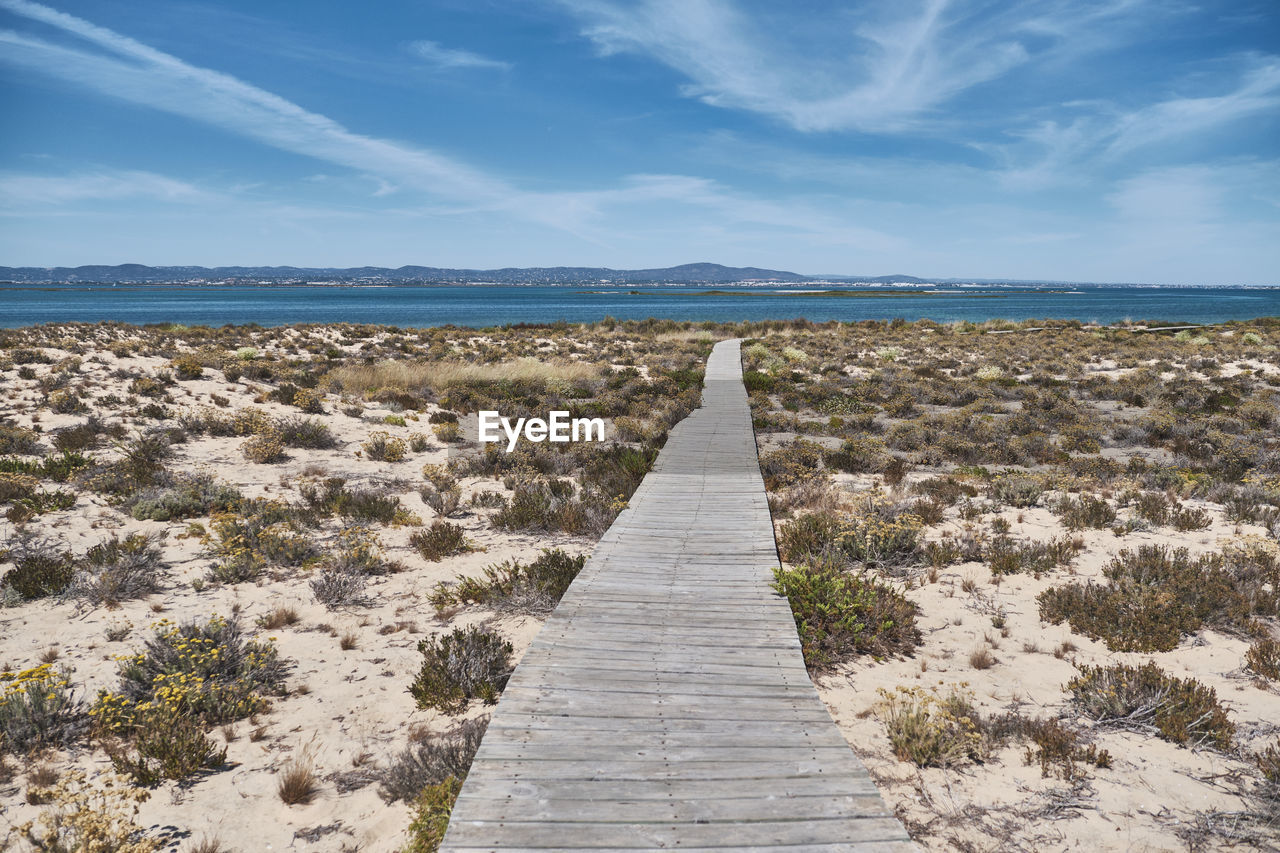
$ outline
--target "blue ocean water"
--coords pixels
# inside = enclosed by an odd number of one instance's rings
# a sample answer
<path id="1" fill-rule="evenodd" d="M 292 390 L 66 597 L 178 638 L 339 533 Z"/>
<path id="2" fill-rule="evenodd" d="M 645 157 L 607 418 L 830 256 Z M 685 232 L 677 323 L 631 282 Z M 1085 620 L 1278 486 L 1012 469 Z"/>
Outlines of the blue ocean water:
<path id="1" fill-rule="evenodd" d="M 464 285 L 415 286 L 73 285 L 0 285 L 0 328 L 66 321 L 187 324 L 213 326 L 254 323 L 265 326 L 302 323 L 351 322 L 417 327 L 448 325 L 479 327 L 521 323 L 592 322 L 611 316 L 617 319 L 664 318 L 699 321 L 735 321 L 802 318 L 811 320 L 932 319 L 940 322 L 1058 318 L 1105 323 L 1132 320 L 1206 323 L 1280 315 L 1280 288 L 1216 288 L 1113 286 L 939 288 L 939 292 L 852 297 L 799 292 L 793 288 L 733 285 L 710 288 L 703 286 L 605 287 Z"/>

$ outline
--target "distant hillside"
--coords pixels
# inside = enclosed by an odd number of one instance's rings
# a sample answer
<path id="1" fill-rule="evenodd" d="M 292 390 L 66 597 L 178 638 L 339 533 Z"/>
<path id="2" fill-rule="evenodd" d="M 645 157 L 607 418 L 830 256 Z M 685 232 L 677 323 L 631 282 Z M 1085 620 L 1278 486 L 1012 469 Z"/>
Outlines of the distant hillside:
<path id="1" fill-rule="evenodd" d="M 406 266 L 395 269 L 376 267 L 338 268 L 254 267 L 149 266 L 133 264 L 43 268 L 35 267 L 0 267 L 0 280 L 24 283 L 78 282 L 91 283 L 184 283 L 206 281 L 231 281 L 245 283 L 262 281 L 279 282 L 317 281 L 330 282 L 439 283 L 484 282 L 507 284 L 578 284 L 607 282 L 632 284 L 655 283 L 698 283 L 719 284 L 755 280 L 798 282 L 811 278 L 791 272 L 747 267 L 730 267 L 709 263 L 693 263 L 668 268 L 633 270 L 585 267 L 513 268 L 486 270 Z"/>

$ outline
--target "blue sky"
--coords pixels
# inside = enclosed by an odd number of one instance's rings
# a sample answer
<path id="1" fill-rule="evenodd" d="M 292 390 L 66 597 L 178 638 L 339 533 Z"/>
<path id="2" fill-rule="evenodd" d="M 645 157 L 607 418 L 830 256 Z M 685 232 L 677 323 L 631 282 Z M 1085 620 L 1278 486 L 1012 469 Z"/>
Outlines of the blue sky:
<path id="1" fill-rule="evenodd" d="M 425 0 L 411 2 L 115 0 L 111 3 L 0 1 L 0 264 L 45 266 L 83 263 L 504 266 L 577 265 L 648 267 L 704 260 L 806 272 L 1188 283 L 1280 283 L 1280 8 L 1271 0 L 1194 5 L 1176 0 L 890 0 L 856 3 L 756 0 Z"/>

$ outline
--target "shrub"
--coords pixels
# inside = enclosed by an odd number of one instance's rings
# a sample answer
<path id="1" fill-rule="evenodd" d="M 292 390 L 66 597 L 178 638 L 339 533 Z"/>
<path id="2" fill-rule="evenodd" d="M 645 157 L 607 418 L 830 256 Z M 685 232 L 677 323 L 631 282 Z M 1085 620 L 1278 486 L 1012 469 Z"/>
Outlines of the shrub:
<path id="1" fill-rule="evenodd" d="M 376 536 L 366 528 L 353 524 L 340 532 L 331 555 L 318 575 L 309 583 L 316 598 L 329 609 L 360 601 L 369 575 L 382 574 L 390 568 L 383 555 Z"/>
<path id="2" fill-rule="evenodd" d="M 1116 520 L 1116 511 L 1107 501 L 1091 495 L 1083 495 L 1078 498 L 1064 496 L 1051 506 L 1052 511 L 1061 518 L 1064 524 L 1071 530 L 1090 528 L 1102 529 L 1111 525 Z"/>
<path id="3" fill-rule="evenodd" d="M 315 558 L 318 548 L 313 540 L 301 534 L 288 506 L 276 501 L 256 499 L 243 502 L 238 512 L 217 514 L 211 520 L 213 538 L 211 549 L 219 558 L 211 570 L 211 578 L 222 583 L 235 583 L 254 579 L 269 565 L 293 567 L 306 565 Z"/>
<path id="4" fill-rule="evenodd" d="M 15 566 L 0 578 L 0 590 L 10 590 L 21 599 L 30 600 L 60 594 L 69 586 L 74 575 L 74 556 L 69 552 L 59 550 L 48 541 L 27 537 L 21 537 L 10 547 L 9 558 Z"/>
<path id="5" fill-rule="evenodd" d="M 68 389 L 60 389 L 52 393 L 48 399 L 49 408 L 55 413 L 66 414 L 73 414 L 85 411 L 86 407 L 75 391 Z"/>
<path id="6" fill-rule="evenodd" d="M 174 371 L 176 376 L 180 380 L 191 380 L 200 379 L 203 375 L 204 367 L 200 360 L 193 355 L 185 354 L 174 359 L 170 365 Z"/>
<path id="7" fill-rule="evenodd" d="M 1057 624 L 1067 620 L 1075 631 L 1105 642 L 1114 651 L 1167 651 L 1173 649 L 1184 635 L 1195 633 L 1205 624 L 1223 630 L 1250 632 L 1256 630 L 1251 613 L 1268 602 L 1248 599 L 1237 587 L 1237 582 L 1216 555 L 1193 559 L 1186 549 L 1171 550 L 1160 546 L 1142 546 L 1136 551 L 1122 551 L 1103 571 L 1110 581 L 1109 585 L 1075 584 L 1045 590 L 1039 597 L 1041 619 Z"/>
<path id="8" fill-rule="evenodd" d="M 41 747 L 67 745 L 84 730 L 84 710 L 70 685 L 67 674 L 54 671 L 50 662 L 16 673 L 0 672 L 0 754 L 6 751 L 25 753 Z"/>
<path id="9" fill-rule="evenodd" d="M 375 521 L 384 524 L 400 523 L 408 519 L 398 496 L 382 494 L 373 490 L 349 489 L 344 478 L 336 477 L 326 479 L 321 490 L 310 484 L 302 486 L 300 490 L 303 500 L 309 509 L 324 516 L 337 515 L 362 521 Z"/>
<path id="10" fill-rule="evenodd" d="M 381 431 L 377 431 L 372 433 L 367 441 L 362 444 L 362 449 L 369 460 L 379 461 L 396 462 L 404 459 L 407 454 L 407 447 L 403 439 L 391 437 L 389 433 Z"/>
<path id="11" fill-rule="evenodd" d="M 282 418 L 275 423 L 281 441 L 288 447 L 312 449 L 327 449 L 336 446 L 336 440 L 325 423 L 317 418 L 311 418 L 294 416 Z"/>
<path id="12" fill-rule="evenodd" d="M 463 722 L 446 733 L 410 746 L 392 760 L 390 764 L 379 776 L 380 788 L 379 793 L 383 800 L 389 803 L 401 800 L 408 802 L 418 797 L 427 787 L 439 784 L 452 777 L 463 778 L 468 772 L 490 719 L 487 715 Z"/>
<path id="13" fill-rule="evenodd" d="M 490 605 L 499 609 L 542 615 L 554 609 L 586 562 L 586 555 L 571 556 L 559 549 L 544 550 L 538 558 L 526 565 L 514 559 L 484 568 L 484 578 L 460 577 L 452 587 L 440 583 L 432 593 L 431 601 L 439 613 L 455 605 L 476 604 Z"/>
<path id="14" fill-rule="evenodd" d="M 994 478 L 991 482 L 989 490 L 990 497 L 997 503 L 1018 508 L 1024 508 L 1036 505 L 1044 491 L 1044 484 L 1039 478 L 1016 475 L 1001 475 Z"/>
<path id="15" fill-rule="evenodd" d="M 323 414 L 325 411 L 323 407 L 323 394 L 314 389 L 302 388 L 295 392 L 291 401 L 292 405 L 304 412 L 312 414 Z"/>
<path id="16" fill-rule="evenodd" d="M 800 439 L 785 447 L 766 454 L 760 460 L 760 469 L 767 489 L 772 491 L 784 488 L 814 477 L 821 468 L 824 452 L 822 446 L 810 441 Z"/>
<path id="17" fill-rule="evenodd" d="M 84 599 L 95 605 L 115 605 L 122 601 L 147 595 L 158 590 L 160 577 L 165 567 L 159 548 L 153 539 L 143 534 L 131 534 L 123 539 L 114 536 L 90 548 L 81 561 L 67 592 L 67 596 Z"/>
<path id="18" fill-rule="evenodd" d="M 27 474 L 17 473 L 0 473 L 0 503 L 15 502 L 28 497 L 34 494 L 39 485 L 39 480 L 35 477 Z"/>
<path id="19" fill-rule="evenodd" d="M 472 626 L 466 629 L 456 628 L 448 635 L 435 634 L 419 642 L 418 649 L 423 657 L 423 664 L 409 690 L 420 708 L 433 708 L 447 714 L 461 713 L 472 699 L 479 698 L 486 704 L 495 704 L 511 673 L 510 658 L 514 651 L 513 645 L 497 633 Z"/>
<path id="20" fill-rule="evenodd" d="M 1068 537 L 1061 537 L 1045 543 L 1020 543 L 1006 536 L 998 536 L 991 540 L 984 553 L 989 570 L 996 575 L 1012 574 L 1027 571 L 1038 577 L 1056 567 L 1068 565 L 1082 549 L 1082 543 Z"/>
<path id="21" fill-rule="evenodd" d="M 920 688 L 899 688 L 892 692 L 881 689 L 880 715 L 886 726 L 893 751 L 900 760 L 910 761 L 920 767 L 952 767 L 967 761 L 982 761 L 987 751 L 982 731 L 982 721 L 967 692 L 954 688 L 944 697 Z"/>
<path id="22" fill-rule="evenodd" d="M 41 801 L 51 804 L 37 819 L 18 826 L 18 830 L 38 850 L 53 853 L 87 853 L 101 851 L 115 853 L 153 853 L 161 849 L 161 840 L 145 836 L 146 829 L 135 822 L 140 802 L 147 800 L 148 792 L 127 785 L 127 780 L 107 777 L 100 788 L 91 785 L 83 771 L 73 770 L 65 773 L 53 787 L 33 789 L 33 794 Z"/>
<path id="23" fill-rule="evenodd" d="M 1180 679 L 1169 675 L 1154 663 L 1149 662 L 1137 668 L 1118 663 L 1110 666 L 1082 667 L 1079 674 L 1069 682 L 1066 688 L 1072 695 L 1072 701 L 1081 711 L 1100 724 L 1143 730 L 1153 730 L 1163 739 L 1182 745 L 1210 745 L 1223 750 L 1230 749 L 1235 728 L 1220 704 L 1213 689 L 1193 679 Z"/>
<path id="24" fill-rule="evenodd" d="M 39 452 L 38 435 L 32 430 L 0 422 L 0 453 L 13 454 L 33 455 Z"/>
<path id="25" fill-rule="evenodd" d="M 794 569 L 775 569 L 773 588 L 787 598 L 798 630 L 806 666 L 813 671 L 829 670 L 859 654 L 885 655 L 910 653 L 920 641 L 921 635 L 915 624 L 918 608 L 892 587 L 869 578 L 844 572 L 829 566 L 802 566 Z"/>
<path id="26" fill-rule="evenodd" d="M 782 556 L 789 562 L 834 560 L 871 566 L 900 566 L 917 560 L 920 555 L 920 539 L 923 523 L 918 516 L 910 514 L 893 515 L 883 507 L 869 503 L 847 515 L 822 512 L 800 516 L 782 526 L 779 537 Z"/>
<path id="27" fill-rule="evenodd" d="M 143 520 L 170 521 L 229 511 L 237 505 L 242 496 L 235 487 L 218 481 L 210 474 L 201 472 L 189 475 L 180 475 L 169 485 L 147 489 L 132 496 L 126 503 L 133 518 Z"/>
<path id="28" fill-rule="evenodd" d="M 428 529 L 415 531 L 410 537 L 410 544 L 428 561 L 439 561 L 445 557 L 473 550 L 460 526 L 437 519 Z"/>
<path id="29" fill-rule="evenodd" d="M 447 422 L 436 423 L 432 425 L 432 431 L 436 438 L 442 442 L 449 443 L 458 443 L 463 441 L 461 429 L 457 421 Z"/>
<path id="30" fill-rule="evenodd" d="M 264 694 L 283 695 L 287 666 L 271 643 L 244 639 L 239 624 L 215 615 L 205 623 L 193 621 L 176 625 L 165 619 L 156 624 L 143 652 L 118 659 L 119 688 L 116 693 L 101 691 L 92 711 L 99 734 L 131 735 L 143 728 L 153 713 L 173 718 L 190 717 L 209 725 L 231 722 L 266 709 L 269 703 Z"/>
<path id="31" fill-rule="evenodd" d="M 135 784 L 144 787 L 154 787 L 165 779 L 182 781 L 203 770 L 222 767 L 225 763 L 227 749 L 218 749 L 197 720 L 184 716 L 171 717 L 161 709 L 151 711 L 137 725 L 130 739 L 123 743 L 108 739 L 103 745 L 116 770 L 129 776 Z"/>
<path id="32" fill-rule="evenodd" d="M 1275 639 L 1268 637 L 1257 641 L 1246 651 L 1245 660 L 1246 667 L 1261 677 L 1275 681 L 1280 681 L 1280 644 Z"/>
<path id="33" fill-rule="evenodd" d="M 409 841 L 403 853 L 435 853 L 442 842 L 449 823 L 452 810 L 462 786 L 462 779 L 452 776 L 442 782 L 429 786 L 422 791 L 414 805 L 413 818 L 408 829 Z"/>
<path id="34" fill-rule="evenodd" d="M 241 452 L 246 459 L 252 462 L 260 464 L 270 464 L 283 459 L 285 446 L 282 435 L 278 429 L 272 428 L 248 437 L 241 443 Z"/>

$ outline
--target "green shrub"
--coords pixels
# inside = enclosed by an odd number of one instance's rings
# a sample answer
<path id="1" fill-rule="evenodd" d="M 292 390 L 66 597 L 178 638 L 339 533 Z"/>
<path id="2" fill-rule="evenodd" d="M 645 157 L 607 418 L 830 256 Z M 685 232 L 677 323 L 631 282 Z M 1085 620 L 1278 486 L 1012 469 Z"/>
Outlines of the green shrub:
<path id="1" fill-rule="evenodd" d="M 920 538 L 924 524 L 918 516 L 907 513 L 895 515 L 871 502 L 851 513 L 842 515 L 826 512 L 803 515 L 783 524 L 779 534 L 780 553 L 789 562 L 836 560 L 840 562 L 873 566 L 899 566 L 917 561 L 920 557 Z"/>
<path id="2" fill-rule="evenodd" d="M 226 748 L 219 749 L 206 733 L 200 721 L 184 716 L 172 717 L 162 711 L 152 711 L 139 723 L 127 741 L 105 740 L 104 747 L 116 770 L 129 776 L 137 786 L 154 787 L 166 779 L 182 781 L 204 770 L 222 767 L 226 761 Z"/>
<path id="3" fill-rule="evenodd" d="M 1116 510 L 1105 500 L 1087 494 L 1076 498 L 1065 496 L 1052 504 L 1051 509 L 1071 531 L 1088 528 L 1102 529 L 1109 527 L 1116 520 Z"/>
<path id="4" fill-rule="evenodd" d="M 472 626 L 466 629 L 456 628 L 448 635 L 433 634 L 417 644 L 423 660 L 419 673 L 410 687 L 410 691 L 420 708 L 434 708 L 446 714 L 457 714 L 464 710 L 471 700 L 479 698 L 486 704 L 495 704 L 512 671 L 510 660 L 515 648 L 498 633 Z"/>
<path id="5" fill-rule="evenodd" d="M 1153 729 L 1161 738 L 1180 745 L 1209 745 L 1224 750 L 1230 750 L 1235 729 L 1212 689 L 1193 679 L 1180 679 L 1169 675 L 1153 662 L 1136 667 L 1121 664 L 1094 667 L 1086 666 L 1066 685 L 1073 702 L 1084 714 L 1101 724 L 1139 729 Z"/>
<path id="6" fill-rule="evenodd" d="M 384 524 L 391 524 L 405 521 L 407 516 L 398 496 L 384 494 L 371 490 L 348 488 L 344 478 L 337 477 L 324 480 L 320 488 L 310 484 L 303 485 L 300 490 L 304 502 L 311 511 L 324 516 L 336 515 L 361 521 L 374 521 Z"/>
<path id="7" fill-rule="evenodd" d="M 179 475 L 168 485 L 147 489 L 132 496 L 126 503 L 133 518 L 143 520 L 170 521 L 230 511 L 238 504 L 242 496 L 234 486 L 217 481 L 213 475 L 201 472 L 189 475 Z"/>
<path id="8" fill-rule="evenodd" d="M 303 534 L 295 520 L 295 513 L 285 503 L 258 498 L 251 501 L 242 501 L 237 511 L 214 515 L 211 520 L 212 535 L 211 550 L 219 558 L 211 570 L 211 579 L 225 583 L 234 583 L 255 579 L 268 566 L 299 567 L 309 564 L 317 557 L 319 549 L 313 539 Z"/>
<path id="9" fill-rule="evenodd" d="M 1136 551 L 1123 551 L 1103 570 L 1110 584 L 1076 584 L 1048 589 L 1038 597 L 1041 618 L 1055 624 L 1068 621 L 1074 631 L 1105 642 L 1114 651 L 1166 651 L 1174 649 L 1183 636 L 1195 633 L 1204 625 L 1228 631 L 1255 632 L 1253 613 L 1260 607 L 1272 606 L 1266 600 L 1250 599 L 1237 588 L 1237 580 L 1217 555 L 1193 559 L 1185 548 L 1173 550 L 1159 546 L 1142 546 Z"/>
<path id="10" fill-rule="evenodd" d="M 446 557 L 473 550 L 460 526 L 437 519 L 428 529 L 415 531 L 410 537 L 410 544 L 428 561 L 438 561 Z"/>
<path id="11" fill-rule="evenodd" d="M 214 616 L 204 623 L 196 621 L 178 624 L 163 620 L 153 626 L 153 636 L 147 640 L 143 652 L 121 658 L 118 664 L 119 686 L 116 692 L 101 691 L 92 711 L 98 733 L 130 737 L 152 723 L 153 715 L 175 719 L 186 717 L 211 725 L 234 721 L 268 708 L 267 695 L 283 695 L 288 664 L 280 659 L 273 643 L 244 639 L 239 623 Z"/>
<path id="12" fill-rule="evenodd" d="M 910 653 L 920 642 L 921 635 L 914 622 L 918 608 L 894 588 L 870 578 L 841 571 L 829 566 L 801 566 L 793 569 L 775 568 L 773 588 L 787 598 L 798 630 L 806 666 L 813 671 L 829 670 L 859 654 L 881 656 Z"/>
<path id="13" fill-rule="evenodd" d="M 454 804 L 461 789 L 462 779 L 452 776 L 441 782 L 430 786 L 423 790 L 414 805 L 413 818 L 408 829 L 409 841 L 402 853 L 435 853 L 444 839 Z"/>
<path id="14" fill-rule="evenodd" d="M 585 564 L 586 555 L 571 556 L 559 549 L 545 550 L 531 563 L 523 564 L 517 560 L 511 560 L 485 567 L 483 578 L 460 577 L 454 585 L 438 584 L 431 596 L 431 601 L 439 613 L 454 605 L 479 604 L 538 615 L 549 613 L 555 607 Z"/>
<path id="15" fill-rule="evenodd" d="M 74 575 L 74 557 L 70 552 L 59 550 L 49 542 L 28 537 L 21 537 L 10 547 L 9 558 L 15 566 L 0 578 L 0 591 L 9 590 L 21 599 L 30 600 L 62 594 L 70 584 Z"/>
<path id="16" fill-rule="evenodd" d="M 275 423 L 281 441 L 288 447 L 312 449 L 327 449 L 336 446 L 336 440 L 325 423 L 319 419 L 296 416 L 282 418 Z"/>
<path id="17" fill-rule="evenodd" d="M 0 755 L 5 751 L 25 753 L 40 747 L 67 745 L 83 731 L 85 718 L 82 705 L 75 697 L 66 674 L 53 671 L 51 664 L 46 663 L 21 672 L 0 672 Z"/>
<path id="18" fill-rule="evenodd" d="M 990 541 L 983 554 L 992 574 L 1000 575 L 1029 572 L 1037 577 L 1059 566 L 1066 566 L 1083 548 L 1081 543 L 1069 537 L 1061 537 L 1045 543 L 1034 542 L 1020 543 L 1006 536 L 997 536 Z"/>

